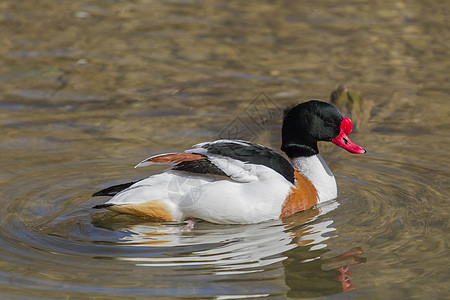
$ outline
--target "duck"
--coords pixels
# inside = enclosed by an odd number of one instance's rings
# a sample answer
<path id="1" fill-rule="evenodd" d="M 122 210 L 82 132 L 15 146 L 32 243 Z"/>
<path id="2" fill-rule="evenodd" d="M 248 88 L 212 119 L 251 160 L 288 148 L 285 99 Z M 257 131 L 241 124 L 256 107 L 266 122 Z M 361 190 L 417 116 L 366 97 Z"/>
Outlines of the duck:
<path id="1" fill-rule="evenodd" d="M 219 224 L 250 224 L 283 218 L 308 209 L 337 197 L 337 187 L 335 177 L 320 154 L 317 145 L 319 141 L 330 142 L 354 154 L 364 154 L 366 150 L 351 141 L 348 136 L 352 130 L 352 121 L 346 117 L 332 104 L 317 100 L 312 100 L 298 104 L 285 113 L 282 127 L 282 141 L 281 150 L 286 154 L 287 159 L 277 152 L 262 145 L 242 140 L 228 140 L 224 139 L 196 144 L 192 148 L 179 153 L 165 153 L 152 156 L 140 162 L 134 167 L 144 167 L 159 164 L 170 164 L 170 169 L 141 180 L 112 186 L 93 194 L 93 196 L 112 196 L 107 202 L 94 206 L 95 209 L 107 209 L 114 212 L 132 215 L 158 222 L 185 222 L 198 219 Z"/>

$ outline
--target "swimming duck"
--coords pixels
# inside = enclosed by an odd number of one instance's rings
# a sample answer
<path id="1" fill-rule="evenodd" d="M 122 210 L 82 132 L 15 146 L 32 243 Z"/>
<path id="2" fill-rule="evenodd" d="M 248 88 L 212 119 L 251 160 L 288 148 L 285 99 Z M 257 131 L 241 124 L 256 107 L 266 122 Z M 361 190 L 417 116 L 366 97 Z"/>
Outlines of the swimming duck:
<path id="1" fill-rule="evenodd" d="M 152 156 L 139 163 L 136 167 L 141 167 L 157 164 L 173 164 L 171 169 L 139 181 L 117 185 L 97 192 L 92 196 L 113 196 L 108 202 L 93 207 L 98 209 L 105 208 L 115 212 L 129 214 L 158 221 L 181 222 L 185 220 L 200 219 L 219 224 L 241 224 L 256 223 L 272 219 L 281 218 L 310 208 L 320 203 L 337 197 L 336 181 L 333 174 L 319 153 L 317 141 L 329 141 L 351 153 L 362 154 L 367 151 L 347 138 L 352 129 L 352 121 L 348 118 L 343 116 L 334 105 L 322 101 L 312 100 L 300 104 L 289 110 L 285 115 L 282 128 L 282 143 L 281 150 L 285 152 L 289 160 L 272 150 L 261 145 L 241 140 L 220 140 L 198 144 L 182 153 L 169 153 Z"/>

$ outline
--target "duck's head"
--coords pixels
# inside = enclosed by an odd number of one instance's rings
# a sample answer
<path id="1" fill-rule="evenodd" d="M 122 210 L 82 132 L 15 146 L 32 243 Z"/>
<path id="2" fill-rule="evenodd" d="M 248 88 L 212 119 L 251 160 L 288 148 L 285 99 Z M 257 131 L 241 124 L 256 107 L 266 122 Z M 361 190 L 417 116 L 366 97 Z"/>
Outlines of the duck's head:
<path id="1" fill-rule="evenodd" d="M 291 109 L 286 113 L 283 124 L 282 133 L 282 145 L 281 149 L 290 157 L 308 156 L 315 155 L 319 153 L 317 145 L 317 141 L 330 141 L 339 146 L 352 153 L 359 154 L 366 153 L 365 149 L 353 143 L 348 137 L 353 125 L 349 118 L 344 118 L 337 108 L 333 105 L 322 101 L 312 100 L 300 104 Z"/>

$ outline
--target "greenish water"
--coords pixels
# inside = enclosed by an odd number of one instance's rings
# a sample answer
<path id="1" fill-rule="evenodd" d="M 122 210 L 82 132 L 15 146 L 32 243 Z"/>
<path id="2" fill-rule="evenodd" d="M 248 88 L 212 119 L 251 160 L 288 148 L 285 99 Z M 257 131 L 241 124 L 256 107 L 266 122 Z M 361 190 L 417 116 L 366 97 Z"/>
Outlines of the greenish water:
<path id="1" fill-rule="evenodd" d="M 312 298 L 316 297 L 372 299 L 442 299 L 449 296 L 448 246 L 450 109 L 449 100 L 449 4 L 443 1 L 297 2 L 246 1 L 25 1 L 0 2 L 0 168 L 0 295 L 4 298 L 85 298 L 106 299 L 167 298 L 220 299 L 241 298 Z M 357 157 L 329 144 L 321 145 L 321 153 L 338 179 L 338 198 L 324 205 L 286 219 L 245 226 L 229 226 L 198 222 L 192 232 L 177 232 L 182 225 L 150 223 L 142 220 L 90 209 L 105 199 L 92 199 L 89 195 L 107 186 L 145 177 L 165 169 L 160 167 L 134 169 L 133 165 L 154 154 L 184 150 L 197 143 L 235 134 L 278 150 L 280 145 L 280 112 L 289 105 L 310 99 L 329 100 L 331 91 L 343 82 L 360 91 L 368 101 L 352 140 L 367 149 L 369 153 Z"/>

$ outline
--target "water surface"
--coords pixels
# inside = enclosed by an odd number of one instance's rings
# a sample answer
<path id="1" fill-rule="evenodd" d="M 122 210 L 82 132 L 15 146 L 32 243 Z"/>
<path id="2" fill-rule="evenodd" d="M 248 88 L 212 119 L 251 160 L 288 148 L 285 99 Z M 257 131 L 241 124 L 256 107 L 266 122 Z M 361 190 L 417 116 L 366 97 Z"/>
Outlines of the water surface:
<path id="1" fill-rule="evenodd" d="M 449 4 L 442 1 L 385 1 L 329 3 L 252 1 L 141 1 L 3 1 L 0 5 L 2 40 L 0 47 L 0 191 L 0 295 L 10 298 L 181 298 L 311 298 L 316 297 L 374 299 L 440 299 L 448 297 L 448 218 L 450 114 L 448 82 Z M 337 177 L 339 198 L 286 219 L 245 226 L 229 226 L 198 222 L 192 232 L 180 232 L 181 224 L 162 224 L 90 209 L 105 200 L 89 196 L 107 186 L 137 179 L 162 171 L 164 167 L 133 169 L 134 164 L 149 156 L 164 152 L 181 151 L 196 143 L 228 135 L 247 138 L 278 150 L 280 145 L 280 112 L 291 104 L 312 99 L 328 100 L 331 91 L 343 82 L 360 91 L 369 100 L 364 107 L 369 117 L 360 122 L 351 139 L 369 150 L 366 155 L 354 156 L 332 145 L 321 145 L 321 153 Z"/>

